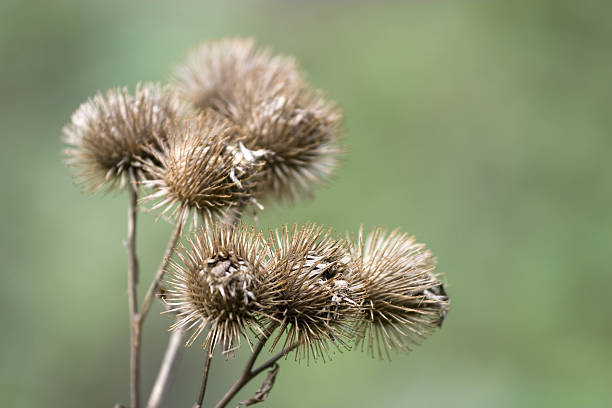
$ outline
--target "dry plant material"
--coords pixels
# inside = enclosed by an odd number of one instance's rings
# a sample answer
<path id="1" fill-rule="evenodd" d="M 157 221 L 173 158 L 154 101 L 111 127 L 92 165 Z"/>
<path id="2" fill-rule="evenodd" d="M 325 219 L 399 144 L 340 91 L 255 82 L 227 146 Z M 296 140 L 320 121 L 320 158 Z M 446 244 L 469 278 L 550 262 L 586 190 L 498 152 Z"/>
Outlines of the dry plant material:
<path id="1" fill-rule="evenodd" d="M 136 87 L 134 94 L 129 93 L 127 88 L 116 88 L 108 90 L 105 95 L 99 93 L 80 106 L 72 116 L 71 123 L 63 129 L 63 141 L 72 146 L 64 150 L 67 165 L 73 169 L 76 183 L 86 191 L 96 192 L 102 189 L 111 190 L 125 187 L 130 170 L 138 180 L 146 179 L 146 175 L 140 167 L 139 160 L 150 156 L 146 147 L 167 141 L 166 125 L 178 119 L 183 111 L 178 98 L 171 92 L 157 84 L 147 83 Z"/>
<path id="2" fill-rule="evenodd" d="M 198 225 L 198 216 L 202 217 L 206 224 L 216 216 L 223 217 L 230 213 L 238 212 L 248 204 L 254 201 L 253 195 L 255 176 L 260 165 L 258 161 L 261 152 L 252 152 L 239 143 L 232 144 L 237 129 L 227 120 L 211 111 L 206 113 L 187 117 L 184 121 L 168 125 L 168 132 L 171 136 L 166 143 L 154 143 L 149 153 L 151 158 L 142 162 L 142 166 L 151 177 L 142 183 L 154 191 L 142 199 L 143 201 L 153 201 L 152 210 L 161 209 L 160 216 L 169 215 L 184 225 L 191 219 L 194 226 Z"/>
<path id="3" fill-rule="evenodd" d="M 301 83 L 302 76 L 293 58 L 280 55 L 273 55 L 269 49 L 256 49 L 254 40 L 250 38 L 228 38 L 204 43 L 190 51 L 183 62 L 174 69 L 172 82 L 182 96 L 200 110 L 213 109 L 229 117 L 232 106 L 236 106 L 245 89 L 254 86 L 263 87 L 267 94 L 278 92 L 288 84 Z"/>
<path id="4" fill-rule="evenodd" d="M 336 237 L 331 230 L 312 224 L 271 231 L 267 241 L 261 232 L 238 223 L 246 209 L 259 206 L 258 199 L 289 200 L 312 196 L 313 188 L 330 180 L 342 154 L 343 114 L 337 105 L 305 81 L 294 59 L 255 47 L 253 39 L 224 39 L 206 43 L 189 52 L 184 62 L 174 70 L 171 88 L 149 83 L 137 86 L 133 94 L 119 87 L 97 95 L 80 106 L 63 132 L 67 165 L 73 169 L 76 182 L 86 191 L 121 189 L 130 181 L 130 216 L 128 222 L 128 288 L 132 338 L 130 380 L 131 408 L 139 408 L 141 327 L 158 290 L 168 312 L 175 314 L 173 335 L 149 401 L 149 408 L 159 408 L 169 387 L 171 374 L 183 333 L 191 333 L 185 345 L 190 346 L 203 334 L 206 357 L 196 408 L 203 405 L 211 360 L 216 349 L 227 357 L 246 339 L 253 352 L 240 376 L 216 405 L 225 408 L 254 377 L 270 369 L 256 395 L 240 403 L 247 406 L 265 401 L 271 390 L 279 370 L 278 360 L 295 351 L 295 361 L 328 360 L 335 352 L 350 349 L 353 342 L 374 356 L 390 356 L 390 350 L 407 351 L 443 323 L 451 303 L 437 272 L 432 254 L 407 234 L 376 227 L 364 238 L 362 229 L 356 244 Z M 135 242 L 137 202 L 142 187 L 146 189 L 139 204 L 149 203 L 150 210 L 177 223 L 165 254 L 139 310 L 137 301 L 138 267 Z M 261 365 L 254 365 L 269 339 L 271 351 L 279 344 L 282 349 Z M 187 223 L 196 231 L 176 250 L 175 245 Z M 196 229 L 202 219 L 205 228 Z M 165 272 L 164 288 L 159 287 Z M 257 340 L 254 347 L 249 336 Z"/>
<path id="5" fill-rule="evenodd" d="M 273 387 L 278 373 L 280 368 L 279 364 L 274 364 L 272 368 L 268 373 L 264 381 L 258 390 L 256 391 L 254 396 L 248 399 L 244 400 L 239 403 L 239 406 L 249 406 L 257 404 L 262 402 L 266 400 Z"/>
<path id="6" fill-rule="evenodd" d="M 283 56 L 273 56 L 268 49 L 256 50 L 253 40 L 247 39 L 229 39 L 204 44 L 190 53 L 185 62 L 175 69 L 174 83 L 181 94 L 201 110 L 214 109 L 236 124 L 241 130 L 240 139 L 248 149 L 269 151 L 264 158 L 265 165 L 262 169 L 262 180 L 259 184 L 259 197 L 270 196 L 277 200 L 287 199 L 292 200 L 312 196 L 313 187 L 327 182 L 338 164 L 338 156 L 342 149 L 338 143 L 343 132 L 342 113 L 335 103 L 327 101 L 322 92 L 313 90 L 303 79 L 293 59 Z"/>
<path id="7" fill-rule="evenodd" d="M 225 355 L 239 347 L 241 336 L 248 339 L 247 332 L 252 332 L 265 337 L 265 331 L 261 324 L 261 317 L 269 307 L 271 295 L 263 282 L 265 270 L 265 257 L 267 249 L 260 233 L 255 233 L 253 229 L 243 225 L 236 227 L 215 223 L 207 229 L 200 229 L 190 238 L 186 246 L 182 246 L 175 253 L 176 259 L 170 263 L 167 285 L 167 302 L 171 307 L 170 311 L 178 313 L 178 319 L 170 330 L 194 330 L 186 345 L 190 345 L 208 328 L 203 347 L 212 351 L 219 345 Z"/>
<path id="8" fill-rule="evenodd" d="M 339 143 L 343 132 L 342 113 L 335 103 L 327 101 L 321 92 L 302 87 L 296 88 L 286 87 L 283 92 L 262 98 L 263 92 L 248 91 L 241 100 L 235 119 L 239 125 L 243 136 L 242 141 L 250 149 L 264 149 L 270 152 L 265 158 L 265 165 L 262 170 L 263 178 L 260 190 L 262 196 L 271 196 L 277 200 L 296 200 L 302 197 L 311 197 L 314 186 L 327 183 L 339 163 L 339 156 L 343 149 Z"/>
<path id="9" fill-rule="evenodd" d="M 357 316 L 364 295 L 363 286 L 347 251 L 347 242 L 333 238 L 332 232 L 314 224 L 307 224 L 301 227 L 294 225 L 290 230 L 286 227 L 270 236 L 270 244 L 272 252 L 268 285 L 272 288 L 271 292 L 276 293 L 274 319 L 280 322 L 278 334 L 273 343 L 272 348 L 280 341 L 282 335 L 286 334 L 283 347 L 292 344 L 298 344 L 296 351 L 296 359 L 329 359 L 331 350 L 330 342 L 335 349 L 349 348 L 348 342 L 353 336 L 352 324 Z"/>
<path id="10" fill-rule="evenodd" d="M 414 242 L 415 238 L 396 229 L 389 233 L 383 228 L 374 228 L 364 241 L 362 231 L 360 231 L 358 243 L 353 252 L 353 257 L 361 264 L 359 268 L 366 290 L 363 319 L 358 322 L 357 329 L 360 335 L 357 341 L 373 355 L 377 353 L 381 359 L 384 351 L 388 358 L 390 349 L 410 351 L 410 344 L 417 344 L 435 328 L 441 325 L 451 304 L 438 275 L 434 273 L 435 260 L 431 252 L 425 249 L 425 245 Z"/>

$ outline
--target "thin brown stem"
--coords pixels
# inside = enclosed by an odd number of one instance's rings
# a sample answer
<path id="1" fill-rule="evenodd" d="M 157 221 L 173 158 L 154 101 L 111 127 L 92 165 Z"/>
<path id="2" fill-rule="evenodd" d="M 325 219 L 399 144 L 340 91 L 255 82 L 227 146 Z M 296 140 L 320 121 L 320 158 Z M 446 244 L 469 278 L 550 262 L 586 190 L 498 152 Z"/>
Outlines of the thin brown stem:
<path id="1" fill-rule="evenodd" d="M 204 364 L 202 383 L 201 382 L 200 392 L 197 401 L 192 408 L 201 408 L 203 401 L 206 389 L 207 382 L 210 365 L 213 357 L 213 349 L 211 344 L 210 350 L 206 353 L 205 366 Z"/>
<path id="2" fill-rule="evenodd" d="M 299 343 L 295 343 L 285 348 L 280 352 L 276 354 L 253 371 L 252 372 L 253 377 L 257 376 L 262 372 L 271 367 L 281 358 L 285 356 L 297 347 L 299 346 Z"/>
<path id="3" fill-rule="evenodd" d="M 281 358 L 297 347 L 299 344 L 295 343 L 285 348 L 254 370 L 253 369 L 256 360 L 277 324 L 273 323 L 268 330 L 269 336 L 261 339 L 257 344 L 244 369 L 240 377 L 232 386 L 217 404 L 215 408 L 222 408 L 226 406 L 246 384 L 262 372 L 271 367 Z"/>
<path id="4" fill-rule="evenodd" d="M 169 387 L 173 372 L 175 370 L 178 357 L 182 354 L 183 348 L 183 339 L 184 333 L 180 330 L 171 334 L 169 342 L 165 352 L 163 360 L 147 404 L 147 408 L 158 408 L 162 404 Z M 182 228 L 181 223 L 177 221 L 160 264 L 145 297 L 141 314 L 140 325 L 142 324 L 149 311 L 156 294 L 159 294 L 160 284 L 174 248 L 181 234 Z M 167 304 L 163 303 L 167 310 L 168 308 Z"/>
<path id="5" fill-rule="evenodd" d="M 241 376 L 232 386 L 217 404 L 215 408 L 221 408 L 225 407 L 238 392 L 253 378 L 250 371 L 244 372 Z"/>
<path id="6" fill-rule="evenodd" d="M 177 222 L 168 243 L 166 250 L 152 282 L 145 296 L 143 303 L 141 315 L 141 323 L 147 315 L 154 299 L 155 295 L 159 293 L 160 285 L 161 281 L 173 250 L 181 234 L 182 226 L 180 222 Z"/>
<path id="7" fill-rule="evenodd" d="M 150 396 L 147 404 L 147 408 L 159 408 L 163 402 L 172 379 L 172 375 L 184 348 L 183 340 L 184 334 L 181 330 L 171 333 L 169 342 L 165 352 L 163 360 Z"/>
<path id="8" fill-rule="evenodd" d="M 251 355 L 244 368 L 243 373 L 250 372 L 250 371 L 254 365 L 257 358 L 261 352 L 265 344 L 269 337 L 267 337 L 259 340 L 254 349 L 252 354 Z M 267 332 L 271 334 L 275 327 L 275 325 L 273 325 L 269 328 L 272 329 Z"/>
<path id="9" fill-rule="evenodd" d="M 136 181 L 132 172 L 130 175 L 130 190 L 129 188 L 130 201 L 128 217 L 128 238 L 127 245 L 129 261 L 128 270 L 128 296 L 130 320 L 130 394 L 131 408 L 139 408 L 140 380 L 140 358 L 141 330 L 140 317 L 138 313 L 137 286 L 138 282 L 139 268 L 136 252 L 135 244 L 136 240 L 136 222 L 138 193 Z"/>
<path id="10" fill-rule="evenodd" d="M 160 369 L 147 404 L 147 408 L 156 408 L 160 407 L 167 393 L 172 378 L 172 374 L 176 367 L 176 362 L 184 349 L 182 341 L 184 334 L 181 330 L 172 333 L 170 338 Z M 154 296 L 159 293 L 160 285 L 163 276 L 173 250 L 182 232 L 181 223 L 177 222 L 169 241 L 164 255 L 153 280 L 145 296 L 142 309 L 140 323 L 144 320 L 152 304 Z M 234 223 L 239 219 L 239 216 L 231 218 L 229 222 Z M 206 366 L 206 377 L 208 374 L 208 366 Z M 205 388 L 205 381 L 203 378 L 203 384 Z M 167 305 L 164 304 L 167 310 Z"/>

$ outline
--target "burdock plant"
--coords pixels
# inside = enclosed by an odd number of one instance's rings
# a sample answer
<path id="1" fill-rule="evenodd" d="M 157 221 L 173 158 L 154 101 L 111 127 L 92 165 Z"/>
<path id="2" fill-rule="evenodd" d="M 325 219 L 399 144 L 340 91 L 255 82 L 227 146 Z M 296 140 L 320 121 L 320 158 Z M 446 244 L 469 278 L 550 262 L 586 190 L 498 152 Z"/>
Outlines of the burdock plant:
<path id="1" fill-rule="evenodd" d="M 212 358 L 217 351 L 229 359 L 246 343 L 252 352 L 242 373 L 216 406 L 225 407 L 249 381 L 268 369 L 268 374 L 256 394 L 240 403 L 249 406 L 267 399 L 279 370 L 278 360 L 293 353 L 295 362 L 325 360 L 355 347 L 381 358 L 390 356 L 390 351 L 407 351 L 442 324 L 451 305 L 431 253 L 410 235 L 375 227 L 366 237 L 361 228 L 357 239 L 339 237 L 331 228 L 311 224 L 287 226 L 265 233 L 241 222 L 243 214 L 263 209 L 262 202 L 293 200 L 312 195 L 314 185 L 327 183 L 339 161 L 343 128 L 340 108 L 306 82 L 294 59 L 256 48 L 251 39 L 225 39 L 203 44 L 189 53 L 185 61 L 176 67 L 169 85 L 139 84 L 131 94 L 127 88 L 112 89 L 81 104 L 64 130 L 65 160 L 74 173 L 75 182 L 88 192 L 128 190 L 130 198 L 128 224 L 128 302 L 130 314 L 130 407 L 140 408 L 140 388 L 142 325 L 156 297 L 173 318 L 172 333 L 146 407 L 161 407 L 183 345 L 201 344 L 204 349 L 204 371 L 194 407 L 202 407 Z M 157 271 L 147 289 L 142 304 L 138 304 L 139 265 L 136 253 L 136 217 L 139 207 L 175 225 Z M 256 367 L 257 358 L 267 343 L 276 354 Z"/>

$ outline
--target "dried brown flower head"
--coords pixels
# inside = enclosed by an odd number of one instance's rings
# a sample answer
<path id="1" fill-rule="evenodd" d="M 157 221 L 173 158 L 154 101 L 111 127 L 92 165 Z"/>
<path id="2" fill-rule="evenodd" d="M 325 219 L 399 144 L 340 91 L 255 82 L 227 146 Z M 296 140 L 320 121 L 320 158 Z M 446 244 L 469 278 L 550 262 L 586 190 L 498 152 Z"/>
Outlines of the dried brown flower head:
<path id="1" fill-rule="evenodd" d="M 143 161 L 143 167 L 150 175 L 150 179 L 142 182 L 154 191 L 143 199 L 143 201 L 158 200 L 151 208 L 155 210 L 162 208 L 161 215 L 169 214 L 184 225 L 193 215 L 193 224 L 197 226 L 198 214 L 207 222 L 215 216 L 225 216 L 229 212 L 238 211 L 253 201 L 254 176 L 257 172 L 259 152 L 252 152 L 235 140 L 236 129 L 232 123 L 212 111 L 193 117 L 187 117 L 183 122 L 170 125 L 167 131 L 173 136 L 165 143 L 158 143 L 156 148 L 151 149 L 151 159 Z"/>
<path id="2" fill-rule="evenodd" d="M 338 155 L 342 150 L 338 144 L 342 129 L 342 113 L 334 103 L 328 102 L 320 92 L 311 90 L 304 80 L 294 60 L 284 56 L 274 56 L 267 50 L 256 50 L 252 39 L 226 39 L 203 44 L 188 55 L 186 62 L 175 70 L 174 83 L 184 97 L 202 110 L 213 109 L 222 114 L 239 126 L 241 130 L 241 141 L 251 150 L 265 150 L 270 153 L 266 156 L 259 191 L 260 196 L 270 195 L 278 199 L 288 198 L 294 200 L 302 196 L 311 196 L 313 185 L 327 182 L 338 163 Z"/>
<path id="3" fill-rule="evenodd" d="M 157 141 L 165 141 L 167 137 L 165 129 L 167 124 L 175 120 L 181 115 L 182 109 L 178 98 L 167 89 L 157 84 L 147 83 L 142 86 L 138 84 L 133 95 L 125 88 L 108 90 L 105 96 L 99 93 L 80 106 L 72 116 L 71 122 L 63 130 L 63 141 L 73 146 L 64 150 L 67 155 L 66 164 L 74 169 L 76 183 L 83 186 L 85 190 L 95 192 L 105 187 L 109 190 L 124 187 L 129 173 L 132 172 L 137 180 L 144 180 L 146 176 L 139 167 L 139 158 L 148 157 L 146 146 Z"/>
<path id="4" fill-rule="evenodd" d="M 363 349 L 365 344 L 372 355 L 376 352 L 381 359 L 384 351 L 388 358 L 390 349 L 410 351 L 410 344 L 418 344 L 419 340 L 424 338 L 435 328 L 441 325 L 450 306 L 450 301 L 438 276 L 434 273 L 435 259 L 423 244 L 416 243 L 415 238 L 396 229 L 389 233 L 383 228 L 374 228 L 364 241 L 360 229 L 359 242 L 352 256 L 361 263 L 360 270 L 366 291 L 363 307 L 365 318 L 358 323 L 357 329 L 360 334 L 358 341 Z"/>
<path id="5" fill-rule="evenodd" d="M 188 241 L 187 245 L 175 251 L 175 260 L 170 263 L 167 285 L 167 303 L 173 308 L 169 311 L 178 312 L 178 319 L 170 330 L 194 330 L 186 345 L 191 345 L 204 330 L 209 327 L 203 346 L 215 348 L 220 344 L 223 353 L 228 353 L 239 347 L 241 335 L 247 338 L 247 329 L 261 335 L 266 335 L 259 321 L 268 307 L 270 295 L 266 292 L 267 287 L 261 283 L 264 275 L 266 248 L 261 233 L 255 233 L 253 229 L 243 225 L 234 227 L 227 225 L 214 223 L 210 228 L 198 230 Z"/>
<path id="6" fill-rule="evenodd" d="M 362 285 L 347 252 L 347 241 L 333 239 L 330 231 L 314 224 L 308 224 L 301 227 L 294 225 L 290 232 L 286 226 L 269 237 L 272 253 L 268 286 L 275 289 L 269 291 L 276 293 L 276 304 L 273 318 L 280 322 L 279 333 L 273 343 L 273 347 L 278 343 L 282 335 L 286 333 L 284 345 L 298 343 L 296 359 L 326 357 L 330 354 L 329 342 L 339 349 L 339 345 L 348 349 L 347 341 L 353 337 L 352 323 L 359 310 L 364 293 Z"/>
<path id="7" fill-rule="evenodd" d="M 276 92 L 289 84 L 301 82 L 301 75 L 293 58 L 280 55 L 274 55 L 267 49 L 256 49 L 254 40 L 250 38 L 227 38 L 204 43 L 189 52 L 185 61 L 174 69 L 172 82 L 183 96 L 201 110 L 213 109 L 228 116 L 228 106 L 236 105 L 245 88 L 257 83 L 257 87 L 264 87 L 267 92 Z"/>
<path id="8" fill-rule="evenodd" d="M 302 196 L 312 196 L 312 188 L 318 184 L 324 184 L 331 176 L 339 162 L 338 158 L 343 149 L 338 145 L 342 132 L 342 113 L 336 105 L 326 100 L 321 93 L 302 87 L 288 87 L 275 94 L 248 91 L 235 108 L 232 119 L 239 124 L 243 136 L 242 141 L 250 149 L 264 149 L 270 152 L 264 159 L 266 163 L 263 169 L 263 180 L 260 187 L 262 195 L 271 195 L 280 200 L 284 198 L 295 200 Z"/>

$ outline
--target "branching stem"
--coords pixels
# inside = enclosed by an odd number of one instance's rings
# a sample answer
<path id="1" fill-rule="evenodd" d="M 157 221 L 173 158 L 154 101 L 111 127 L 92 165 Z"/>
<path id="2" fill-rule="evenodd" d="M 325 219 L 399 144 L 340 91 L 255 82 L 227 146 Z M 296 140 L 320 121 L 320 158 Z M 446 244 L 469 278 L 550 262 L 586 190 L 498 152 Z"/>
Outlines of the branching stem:
<path id="1" fill-rule="evenodd" d="M 138 308 L 137 288 L 139 277 L 139 267 L 136 252 L 136 221 L 138 205 L 138 190 L 137 181 L 132 171 L 130 171 L 130 186 L 129 191 L 130 201 L 128 219 L 128 235 L 127 246 L 129 259 L 128 276 L 128 294 L 130 321 L 130 408 L 140 408 L 140 378 L 142 326 L 147 315 L 150 310 L 155 295 L 159 293 L 160 283 L 174 248 L 181 234 L 181 224 L 177 223 L 171 236 L 163 257 L 152 282 L 145 296 L 140 314 Z M 147 407 L 158 407 L 163 399 L 177 358 L 182 348 L 182 332 L 173 334 L 168 345 L 160 371 L 149 400 Z"/>
<path id="2" fill-rule="evenodd" d="M 171 334 L 158 374 L 147 404 L 147 408 L 156 408 L 160 407 L 164 399 L 171 381 L 173 372 L 176 367 L 176 361 L 181 354 L 184 347 L 183 340 L 184 333 L 180 330 Z M 165 253 L 144 299 L 140 322 L 142 324 L 152 304 L 155 295 L 159 294 L 160 284 L 174 248 L 181 234 L 182 228 L 180 222 L 177 222 L 168 243 Z M 167 310 L 168 308 L 167 304 L 163 303 Z"/>
<path id="3" fill-rule="evenodd" d="M 144 298 L 141 316 L 141 324 L 148 313 L 153 301 L 155 295 L 159 293 L 160 285 L 161 281 L 173 250 L 181 234 L 182 227 L 180 222 L 177 222 L 170 238 L 165 252 L 161 262 L 157 270 L 154 278 Z"/>
<path id="4" fill-rule="evenodd" d="M 217 404 L 215 408 L 224 408 L 232 399 L 245 385 L 262 372 L 269 368 L 273 367 L 276 362 L 297 347 L 300 343 L 295 343 L 285 348 L 258 367 L 253 370 L 253 367 L 266 342 L 276 327 L 276 323 L 273 323 L 268 329 L 268 336 L 259 340 L 240 377 L 232 386 Z"/>
<path id="5" fill-rule="evenodd" d="M 271 367 L 281 358 L 285 356 L 297 347 L 298 347 L 299 343 L 295 343 L 286 347 L 281 351 L 273 356 L 268 360 L 262 364 L 257 368 L 251 372 L 252 376 L 254 377 L 258 375 L 262 372 Z"/>

